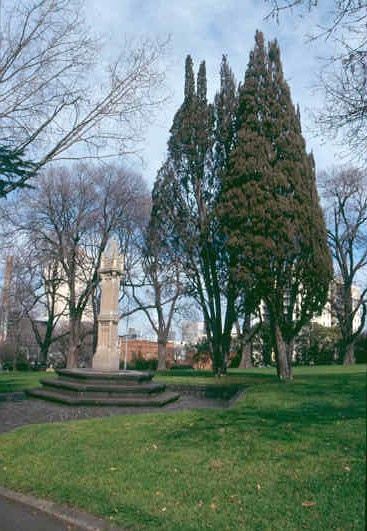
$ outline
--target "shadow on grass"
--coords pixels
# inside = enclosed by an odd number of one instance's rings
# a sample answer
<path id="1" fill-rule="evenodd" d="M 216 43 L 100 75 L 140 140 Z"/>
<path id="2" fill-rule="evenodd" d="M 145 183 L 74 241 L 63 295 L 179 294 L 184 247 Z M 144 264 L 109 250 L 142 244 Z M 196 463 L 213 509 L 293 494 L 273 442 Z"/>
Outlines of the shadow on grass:
<path id="1" fill-rule="evenodd" d="M 3 393 L 8 392 L 14 390 L 17 386 L 17 384 L 15 380 L 10 378 L 8 379 L 1 378 L 0 381 L 0 393 Z"/>
<path id="2" fill-rule="evenodd" d="M 36 387 L 40 385 L 40 379 L 47 377 L 55 377 L 56 373 L 47 373 L 43 371 L 13 371 L 9 372 L 0 372 L 0 393 L 8 392 L 21 391 L 32 387 Z"/>
<path id="3" fill-rule="evenodd" d="M 362 373 L 339 378 L 334 376 L 304 377 L 302 382 L 283 384 L 277 382 L 248 389 L 247 395 L 243 398 L 232 408 L 207 411 L 203 414 L 198 412 L 193 421 L 170 433 L 165 435 L 168 439 L 179 440 L 181 445 L 185 445 L 185 438 L 190 445 L 195 440 L 197 444 L 209 444 L 220 440 L 223 433 L 233 433 L 234 438 L 260 431 L 263 438 L 275 441 L 284 440 L 302 440 L 305 433 L 317 432 L 323 437 L 324 428 L 348 421 L 361 419 L 364 423 L 366 412 L 365 377 Z"/>

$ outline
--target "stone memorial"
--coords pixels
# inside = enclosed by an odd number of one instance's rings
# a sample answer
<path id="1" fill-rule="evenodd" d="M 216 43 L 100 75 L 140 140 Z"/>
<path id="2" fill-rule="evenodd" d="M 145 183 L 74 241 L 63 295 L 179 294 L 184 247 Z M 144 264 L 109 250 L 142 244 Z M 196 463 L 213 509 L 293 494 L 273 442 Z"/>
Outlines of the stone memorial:
<path id="1" fill-rule="evenodd" d="M 71 405 L 122 406 L 162 406 L 177 399 L 180 394 L 166 390 L 166 385 L 152 382 L 153 374 L 149 372 L 143 372 L 127 370 L 119 370 L 120 362 L 120 354 L 118 348 L 118 328 L 119 316 L 118 309 L 120 284 L 124 269 L 124 261 L 123 256 L 119 254 L 117 242 L 114 238 L 110 243 L 107 252 L 102 255 L 99 271 L 101 283 L 101 295 L 100 310 L 98 318 L 98 339 L 96 352 L 90 369 L 57 369 L 58 378 L 45 378 L 41 380 L 43 388 L 34 388 L 27 391 L 29 395 L 35 397 Z"/>
<path id="2" fill-rule="evenodd" d="M 120 281 L 123 273 L 124 263 L 123 255 L 119 255 L 117 241 L 113 239 L 107 253 L 102 253 L 101 263 L 99 272 L 101 283 L 101 295 L 100 310 L 98 320 L 98 340 L 97 349 L 93 359 L 93 369 L 99 370 L 118 371 L 119 369 L 120 357 L 118 349 L 118 325 L 119 317 L 118 310 Z"/>

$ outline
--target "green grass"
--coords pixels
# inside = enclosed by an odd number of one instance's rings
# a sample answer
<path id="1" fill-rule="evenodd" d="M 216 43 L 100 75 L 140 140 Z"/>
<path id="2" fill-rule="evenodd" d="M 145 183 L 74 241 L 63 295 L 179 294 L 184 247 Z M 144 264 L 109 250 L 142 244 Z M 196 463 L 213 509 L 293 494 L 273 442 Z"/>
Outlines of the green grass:
<path id="1" fill-rule="evenodd" d="M 235 378 L 247 383 L 247 393 L 230 409 L 202 410 L 125 416 L 46 425 L 24 427 L 0 437 L 0 485 L 77 506 L 111 520 L 116 524 L 137 530 L 285 530 L 311 529 L 316 530 L 363 530 L 365 522 L 365 408 L 366 366 L 352 368 L 332 367 L 295 369 L 295 382 L 287 384 L 278 383 L 273 370 L 238 371 L 225 378 Z"/>
<path id="2" fill-rule="evenodd" d="M 47 377 L 54 377 L 56 373 L 51 373 L 27 371 L 11 371 L 9 372 L 0 372 L 0 393 L 6 392 L 10 392 L 21 391 L 28 388 L 36 387 L 40 386 L 40 379 Z"/>

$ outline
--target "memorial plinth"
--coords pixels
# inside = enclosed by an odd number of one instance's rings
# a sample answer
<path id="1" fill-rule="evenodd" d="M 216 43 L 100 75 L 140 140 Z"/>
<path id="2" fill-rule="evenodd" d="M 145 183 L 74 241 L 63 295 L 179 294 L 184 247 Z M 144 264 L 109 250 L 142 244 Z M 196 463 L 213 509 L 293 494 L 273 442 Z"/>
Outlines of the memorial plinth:
<path id="1" fill-rule="evenodd" d="M 180 394 L 173 392 L 168 392 L 165 385 L 152 382 L 153 374 L 136 371 L 119 371 L 120 357 L 118 346 L 118 325 L 119 317 L 118 312 L 119 290 L 124 263 L 123 256 L 119 254 L 116 240 L 112 240 L 108 252 L 102 255 L 99 273 L 101 281 L 101 295 L 100 310 L 98 318 L 98 342 L 91 369 L 63 369 L 57 371 L 58 378 L 46 378 L 41 380 L 43 388 L 28 389 L 28 394 L 35 397 L 71 405 L 104 405 L 127 406 L 162 406 L 177 399 Z"/>
<path id="2" fill-rule="evenodd" d="M 63 369 L 57 371 L 58 378 L 45 378 L 41 380 L 42 388 L 29 389 L 27 393 L 34 397 L 70 405 L 88 406 L 92 405 L 97 406 L 153 407 L 161 407 L 179 398 L 179 393 L 166 391 L 166 385 L 152 382 L 153 374 L 136 371 L 98 371 L 94 369 Z"/>

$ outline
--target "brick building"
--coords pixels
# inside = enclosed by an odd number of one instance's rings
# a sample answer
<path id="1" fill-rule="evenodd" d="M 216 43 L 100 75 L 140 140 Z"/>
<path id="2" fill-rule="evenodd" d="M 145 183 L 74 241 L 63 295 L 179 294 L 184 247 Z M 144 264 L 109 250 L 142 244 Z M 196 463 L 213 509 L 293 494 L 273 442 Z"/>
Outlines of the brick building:
<path id="1" fill-rule="evenodd" d="M 157 341 L 138 338 L 128 338 L 121 336 L 119 338 L 119 343 L 118 347 L 120 352 L 120 357 L 121 363 L 124 363 L 125 357 L 128 364 L 135 359 L 153 360 L 158 358 L 158 345 Z M 167 363 L 174 363 L 175 355 L 175 345 L 173 341 L 167 341 Z"/>

